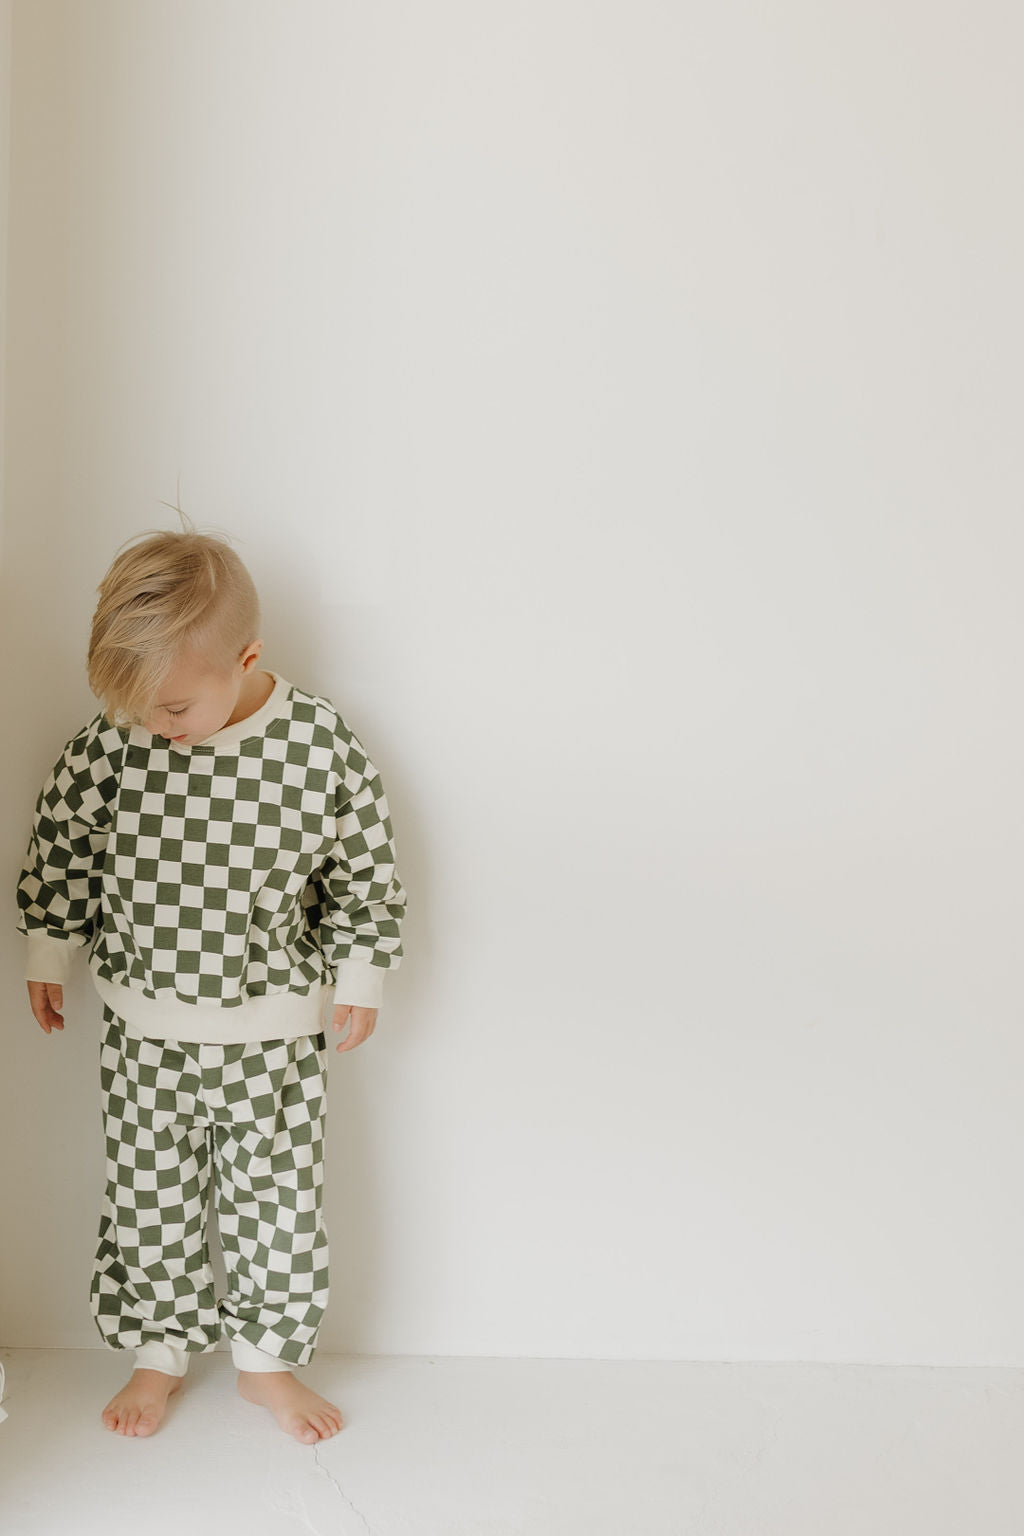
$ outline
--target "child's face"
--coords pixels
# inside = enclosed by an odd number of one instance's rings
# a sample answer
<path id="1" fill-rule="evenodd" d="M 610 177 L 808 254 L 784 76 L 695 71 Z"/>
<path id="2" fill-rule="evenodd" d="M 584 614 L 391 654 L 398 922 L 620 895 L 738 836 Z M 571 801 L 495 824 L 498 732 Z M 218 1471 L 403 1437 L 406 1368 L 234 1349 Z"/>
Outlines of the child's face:
<path id="1" fill-rule="evenodd" d="M 190 744 L 199 743 L 214 732 L 252 712 L 247 706 L 258 671 L 258 659 L 262 644 L 261 640 L 252 644 L 243 654 L 234 668 L 226 673 L 213 671 L 194 655 L 179 660 L 166 677 L 159 691 L 159 699 L 143 724 L 151 733 Z"/>

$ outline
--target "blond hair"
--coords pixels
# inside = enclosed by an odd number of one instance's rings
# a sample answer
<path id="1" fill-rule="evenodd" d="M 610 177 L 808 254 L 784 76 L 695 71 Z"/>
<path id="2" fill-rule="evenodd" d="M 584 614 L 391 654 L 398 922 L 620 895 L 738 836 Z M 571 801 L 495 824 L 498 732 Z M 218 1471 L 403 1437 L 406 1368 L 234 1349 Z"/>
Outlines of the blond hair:
<path id="1" fill-rule="evenodd" d="M 178 660 L 193 656 L 210 670 L 221 674 L 231 670 L 249 645 L 258 638 L 261 622 L 259 599 L 249 571 L 224 538 L 198 532 L 180 508 L 175 508 L 187 526 L 181 532 L 148 530 L 143 542 L 120 548 L 98 588 L 100 598 L 93 616 L 86 671 L 92 693 L 102 700 L 108 724 L 122 726 L 146 719 L 165 679 Z"/>

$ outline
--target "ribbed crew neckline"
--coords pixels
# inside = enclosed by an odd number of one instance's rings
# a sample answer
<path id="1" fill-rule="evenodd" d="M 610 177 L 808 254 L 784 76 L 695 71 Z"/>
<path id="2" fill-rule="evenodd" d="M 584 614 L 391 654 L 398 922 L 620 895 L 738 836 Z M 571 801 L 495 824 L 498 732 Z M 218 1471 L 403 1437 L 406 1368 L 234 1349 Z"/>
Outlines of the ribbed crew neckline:
<path id="1" fill-rule="evenodd" d="M 274 678 L 274 687 L 264 704 L 256 711 L 244 719 L 223 727 L 197 742 L 176 742 L 149 732 L 144 726 L 133 724 L 130 737 L 138 744 L 150 745 L 156 740 L 169 749 L 188 756 L 194 749 L 218 750 L 237 747 L 246 740 L 263 734 L 270 722 L 286 713 L 287 700 L 292 684 L 281 675 L 269 668 L 260 668 Z"/>

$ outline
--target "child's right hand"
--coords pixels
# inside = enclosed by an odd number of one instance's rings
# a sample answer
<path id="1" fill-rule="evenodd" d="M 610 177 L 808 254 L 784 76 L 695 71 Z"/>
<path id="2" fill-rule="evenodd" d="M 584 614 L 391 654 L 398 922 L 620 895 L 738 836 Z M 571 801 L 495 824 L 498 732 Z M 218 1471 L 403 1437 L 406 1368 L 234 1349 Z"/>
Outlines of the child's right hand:
<path id="1" fill-rule="evenodd" d="M 50 982 L 42 982 L 29 980 L 27 984 L 31 1008 L 34 1016 L 42 1028 L 48 1033 L 53 1029 L 64 1030 L 64 1020 L 59 1011 L 63 1005 L 63 993 L 62 984 Z"/>

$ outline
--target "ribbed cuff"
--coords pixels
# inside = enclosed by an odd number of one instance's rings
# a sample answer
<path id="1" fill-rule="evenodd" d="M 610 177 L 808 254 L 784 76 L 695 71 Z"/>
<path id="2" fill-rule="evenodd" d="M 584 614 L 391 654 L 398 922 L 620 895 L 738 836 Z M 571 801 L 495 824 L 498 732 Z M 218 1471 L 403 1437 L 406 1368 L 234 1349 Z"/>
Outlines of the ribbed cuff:
<path id="1" fill-rule="evenodd" d="M 188 1354 L 184 1349 L 178 1348 L 158 1340 L 150 1340 L 135 1349 L 135 1368 L 154 1369 L 176 1377 L 185 1376 L 188 1366 Z"/>
<path id="2" fill-rule="evenodd" d="M 333 1006 L 358 1006 L 380 1009 L 383 1000 L 384 968 L 363 960 L 351 957 L 340 960 L 337 964 Z"/>
<path id="3" fill-rule="evenodd" d="M 269 1353 L 261 1350 L 244 1338 L 233 1336 L 231 1340 L 231 1354 L 235 1369 L 253 1372 L 272 1372 L 292 1369 L 288 1363 Z"/>
<path id="4" fill-rule="evenodd" d="M 25 980 L 48 982 L 62 985 L 70 979 L 75 949 L 82 946 L 73 943 L 67 938 L 56 937 L 40 929 L 30 929 L 27 934 Z"/>

